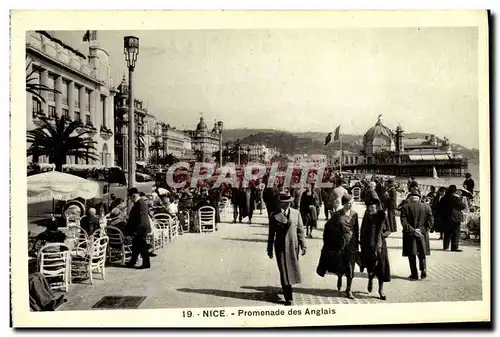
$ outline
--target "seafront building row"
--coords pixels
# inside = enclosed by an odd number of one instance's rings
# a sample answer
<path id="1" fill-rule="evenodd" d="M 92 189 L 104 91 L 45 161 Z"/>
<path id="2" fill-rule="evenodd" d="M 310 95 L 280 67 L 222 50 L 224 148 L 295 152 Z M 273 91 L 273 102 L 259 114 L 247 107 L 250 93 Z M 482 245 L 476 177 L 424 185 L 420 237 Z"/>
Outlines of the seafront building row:
<path id="1" fill-rule="evenodd" d="M 128 82 L 124 75 L 116 86 L 111 77 L 110 55 L 99 43 L 95 32 L 88 42 L 88 56 L 75 50 L 45 31 L 31 31 L 26 33 L 26 64 L 27 74 L 33 74 L 36 82 L 58 91 L 54 92 L 40 91 L 43 100 L 29 92 L 26 93 L 27 111 L 27 129 L 31 130 L 42 125 L 44 117 L 54 120 L 62 116 L 81 123 L 81 127 L 87 130 L 96 144 L 98 159 L 79 160 L 69 155 L 65 163 L 106 167 L 118 166 L 126 169 L 128 161 L 128 122 L 127 118 L 129 94 Z M 431 176 L 435 174 L 442 176 L 460 176 L 467 172 L 467 159 L 460 154 L 453 152 L 449 139 L 429 135 L 424 139 L 405 139 L 403 128 L 399 125 L 394 131 L 384 125 L 379 117 L 375 125 L 364 134 L 361 151 L 357 153 L 341 151 L 332 143 L 329 149 L 329 155 L 307 155 L 283 156 L 289 161 L 327 162 L 330 166 L 339 167 L 347 171 L 402 176 Z M 159 120 L 149 111 L 146 103 L 135 98 L 134 108 L 136 140 L 135 155 L 137 163 L 143 165 L 158 163 L 160 158 L 171 156 L 184 161 L 194 160 L 213 162 L 220 160 L 219 150 L 223 152 L 223 161 L 260 162 L 268 163 L 279 154 L 279 150 L 260 144 L 242 144 L 238 142 L 224 142 L 223 121 L 216 121 L 211 129 L 201 116 L 195 128 L 189 130 L 181 129 Z M 28 157 L 30 163 L 49 163 L 46 156 Z"/>
<path id="2" fill-rule="evenodd" d="M 35 84 L 40 84 L 57 91 L 40 91 L 43 100 L 28 92 L 26 93 L 27 111 L 27 130 L 32 130 L 43 125 L 43 118 L 54 120 L 63 116 L 70 120 L 82 122 L 82 129 L 89 130 L 89 134 L 96 143 L 99 160 L 78 160 L 72 156 L 66 157 L 66 163 L 106 167 L 117 166 L 127 168 L 128 121 L 127 117 L 129 88 L 125 75 L 116 86 L 111 77 L 111 66 L 109 62 L 109 54 L 100 44 L 95 33 L 89 42 L 88 56 L 83 54 L 55 38 L 47 31 L 28 31 L 26 35 L 26 72 L 34 77 Z M 157 119 L 142 100 L 134 99 L 134 113 L 136 125 L 136 159 L 139 165 L 144 165 L 156 162 L 157 157 L 173 156 L 179 160 L 200 160 L 200 156 L 206 161 L 215 161 L 214 153 L 219 151 L 221 145 L 228 147 L 235 144 L 222 143 L 222 123 L 216 123 L 213 129 L 209 129 L 202 116 L 194 130 L 183 130 Z M 261 144 L 239 144 L 240 150 L 244 152 L 252 159 L 269 159 L 278 152 Z M 27 162 L 48 163 L 49 159 L 45 155 L 34 158 L 30 156 Z"/>

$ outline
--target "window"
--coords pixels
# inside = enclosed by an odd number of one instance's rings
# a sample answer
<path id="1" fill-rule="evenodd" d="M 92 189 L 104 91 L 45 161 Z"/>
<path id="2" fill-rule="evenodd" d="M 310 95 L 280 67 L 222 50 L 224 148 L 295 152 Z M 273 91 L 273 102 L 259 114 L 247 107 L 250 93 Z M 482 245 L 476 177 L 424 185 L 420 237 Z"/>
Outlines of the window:
<path id="1" fill-rule="evenodd" d="M 55 118 L 56 116 L 56 111 L 55 106 L 48 106 L 49 119 L 50 118 Z"/>
<path id="2" fill-rule="evenodd" d="M 62 104 L 68 105 L 68 101 L 69 93 L 68 88 L 69 90 L 68 82 L 65 80 L 63 80 L 62 83 L 62 88 L 61 92 L 62 98 Z"/>
<path id="3" fill-rule="evenodd" d="M 102 125 L 105 126 L 106 126 L 106 100 L 105 96 L 101 95 L 100 100 L 101 105 L 102 121 Z"/>
<path id="4" fill-rule="evenodd" d="M 36 118 L 41 111 L 41 103 L 36 97 L 32 97 L 32 114 L 33 118 Z"/>
<path id="5" fill-rule="evenodd" d="M 69 119 L 69 110 L 65 108 L 63 108 L 62 111 L 63 116 L 67 119 Z"/>
<path id="6" fill-rule="evenodd" d="M 91 124 L 91 116 L 90 115 L 86 115 L 86 124 L 89 125 Z"/>
<path id="7" fill-rule="evenodd" d="M 80 112 L 75 111 L 74 114 L 75 121 L 81 122 L 81 116 Z"/>
<path id="8" fill-rule="evenodd" d="M 48 101 L 55 101 L 55 94 L 53 90 L 54 90 L 55 88 L 55 76 L 53 75 L 49 75 L 48 80 L 47 87 L 49 87 L 53 91 L 47 91 L 47 95 Z"/>
<path id="9" fill-rule="evenodd" d="M 80 91 L 78 87 L 76 86 L 75 85 L 74 94 L 75 99 L 74 103 L 74 107 L 76 108 L 80 108 Z"/>

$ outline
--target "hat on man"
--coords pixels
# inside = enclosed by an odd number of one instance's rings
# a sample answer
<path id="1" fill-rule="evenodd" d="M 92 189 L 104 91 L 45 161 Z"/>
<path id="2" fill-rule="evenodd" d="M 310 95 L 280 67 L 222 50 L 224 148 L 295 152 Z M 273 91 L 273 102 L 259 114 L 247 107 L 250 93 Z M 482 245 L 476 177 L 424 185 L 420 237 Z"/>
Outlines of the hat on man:
<path id="1" fill-rule="evenodd" d="M 139 194 L 139 190 L 137 188 L 133 187 L 131 188 L 129 188 L 128 191 L 128 196 L 134 195 L 135 194 Z"/>
<path id="2" fill-rule="evenodd" d="M 393 178 L 389 178 L 387 181 L 387 184 L 390 185 L 394 185 L 395 184 L 395 180 Z"/>
<path id="3" fill-rule="evenodd" d="M 418 189 L 416 188 L 412 188 L 410 191 L 410 192 L 408 196 L 411 197 L 419 197 L 420 199 L 421 195 Z"/>
<path id="4" fill-rule="evenodd" d="M 282 192 L 279 196 L 279 201 L 282 203 L 290 202 L 289 203 L 293 202 L 294 198 L 288 193 Z"/>
<path id="5" fill-rule="evenodd" d="M 348 194 L 344 194 L 342 197 L 341 201 L 342 205 L 344 205 L 352 201 L 353 198 L 352 195 Z"/>
<path id="6" fill-rule="evenodd" d="M 366 207 L 367 206 L 374 205 L 378 205 L 380 204 L 380 200 L 375 198 L 372 198 L 365 202 Z"/>

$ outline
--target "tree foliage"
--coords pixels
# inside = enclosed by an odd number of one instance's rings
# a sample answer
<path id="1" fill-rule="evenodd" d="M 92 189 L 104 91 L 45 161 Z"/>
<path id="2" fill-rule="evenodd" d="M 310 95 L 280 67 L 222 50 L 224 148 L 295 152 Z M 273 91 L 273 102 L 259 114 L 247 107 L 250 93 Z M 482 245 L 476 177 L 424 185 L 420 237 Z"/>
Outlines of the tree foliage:
<path id="1" fill-rule="evenodd" d="M 100 159 L 96 152 L 96 143 L 92 138 L 87 135 L 92 131 L 82 128 L 81 123 L 74 121 L 70 121 L 63 116 L 62 118 L 51 119 L 45 118 L 41 118 L 43 125 L 33 130 L 27 131 L 27 141 L 29 145 L 26 155 L 35 157 L 42 156 L 48 156 L 49 162 L 55 164 L 55 170 L 62 172 L 62 167 L 66 162 L 67 156 L 73 156 L 78 159 L 91 160 L 98 160 Z"/>

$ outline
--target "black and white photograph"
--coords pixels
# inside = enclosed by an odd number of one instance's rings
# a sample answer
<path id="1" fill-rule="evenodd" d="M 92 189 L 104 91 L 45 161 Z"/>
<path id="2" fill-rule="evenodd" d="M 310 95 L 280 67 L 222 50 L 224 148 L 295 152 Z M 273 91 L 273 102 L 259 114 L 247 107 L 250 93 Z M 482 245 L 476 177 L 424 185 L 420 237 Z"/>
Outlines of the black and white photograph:
<path id="1" fill-rule="evenodd" d="M 490 320 L 490 160 L 488 64 L 488 16 L 486 10 L 449 12 L 194 12 L 52 12 L 12 11 L 11 216 L 12 317 L 14 326 L 112 327 L 268 327 L 461 322 L 485 322 Z"/>

